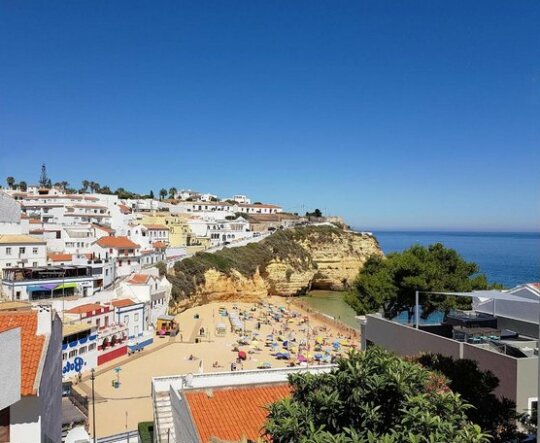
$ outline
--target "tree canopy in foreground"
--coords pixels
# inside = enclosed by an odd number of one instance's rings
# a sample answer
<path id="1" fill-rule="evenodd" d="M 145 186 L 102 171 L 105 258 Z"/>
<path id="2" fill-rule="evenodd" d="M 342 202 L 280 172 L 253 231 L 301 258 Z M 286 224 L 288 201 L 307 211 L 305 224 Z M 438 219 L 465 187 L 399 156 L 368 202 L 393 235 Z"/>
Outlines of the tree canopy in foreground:
<path id="1" fill-rule="evenodd" d="M 516 412 L 516 407 L 514 402 L 506 398 L 501 398 L 494 393 L 499 384 L 499 379 L 490 371 L 484 371 L 478 368 L 477 362 L 469 359 L 457 359 L 439 354 L 426 354 L 417 358 L 418 362 L 428 369 L 439 372 L 449 379 L 449 386 L 452 391 L 460 394 L 462 398 L 474 407 L 466 411 L 468 418 L 492 436 L 491 443 L 519 441 L 526 435 L 518 431 L 517 425 L 524 417 Z"/>
<path id="2" fill-rule="evenodd" d="M 363 353 L 352 352 L 348 358 L 338 360 L 338 367 L 327 374 L 293 374 L 289 379 L 292 389 L 292 397 L 277 402 L 269 407 L 269 416 L 266 425 L 266 434 L 275 443 L 430 443 L 434 442 L 481 443 L 489 441 L 487 435 L 481 432 L 480 427 L 468 421 L 466 413 L 470 406 L 462 401 L 460 397 L 449 390 L 444 377 L 428 370 L 416 363 L 404 360 L 377 347 L 372 347 Z"/>
<path id="3" fill-rule="evenodd" d="M 375 312 L 382 308 L 387 318 L 393 318 L 403 311 L 407 311 L 411 319 L 415 304 L 415 291 L 444 291 L 465 292 L 491 288 L 484 274 L 478 274 L 478 266 L 474 263 L 465 261 L 455 250 L 446 248 L 442 244 L 438 243 L 427 247 L 416 245 L 400 253 L 391 253 L 385 259 L 374 255 L 367 260 L 355 283 L 355 290 L 347 295 L 347 302 L 360 314 Z M 446 312 L 455 308 L 462 309 L 470 307 L 470 298 L 455 297 L 432 294 L 428 297 L 422 297 L 423 317 L 436 310 Z"/>

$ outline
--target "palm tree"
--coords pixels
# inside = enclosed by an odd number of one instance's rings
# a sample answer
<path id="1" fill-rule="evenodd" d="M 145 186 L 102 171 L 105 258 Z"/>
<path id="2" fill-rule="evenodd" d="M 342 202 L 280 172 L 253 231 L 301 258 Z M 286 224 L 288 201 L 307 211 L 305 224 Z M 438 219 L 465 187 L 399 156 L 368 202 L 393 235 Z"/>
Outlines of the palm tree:
<path id="1" fill-rule="evenodd" d="M 82 183 L 82 187 L 83 185 L 82 191 L 86 193 L 90 184 L 91 183 L 87 180 L 83 180 Z"/>
<path id="2" fill-rule="evenodd" d="M 11 176 L 10 176 L 6 178 L 6 182 L 7 184 L 9 189 L 12 189 L 15 183 L 15 178 Z"/>
<path id="3" fill-rule="evenodd" d="M 169 197 L 172 199 L 174 199 L 176 195 L 177 191 L 178 190 L 174 187 L 171 187 L 169 190 Z"/>
<path id="4" fill-rule="evenodd" d="M 160 197 L 160 201 L 161 200 L 167 196 L 167 190 L 163 188 L 162 188 L 159 193 Z"/>
<path id="5" fill-rule="evenodd" d="M 27 191 L 27 183 L 24 181 L 20 181 L 22 182 L 19 182 L 18 186 L 20 190 L 20 191 L 25 192 Z"/>

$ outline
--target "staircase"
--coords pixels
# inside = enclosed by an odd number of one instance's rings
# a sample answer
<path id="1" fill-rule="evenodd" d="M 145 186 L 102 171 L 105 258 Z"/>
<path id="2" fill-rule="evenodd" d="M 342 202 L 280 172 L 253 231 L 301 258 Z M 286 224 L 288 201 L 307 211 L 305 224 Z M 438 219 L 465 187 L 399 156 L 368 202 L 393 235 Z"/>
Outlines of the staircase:
<path id="1" fill-rule="evenodd" d="M 173 420 L 172 406 L 171 405 L 169 391 L 157 392 L 153 395 L 155 399 L 154 404 L 154 413 L 156 428 L 157 443 L 175 443 L 176 441 Z"/>

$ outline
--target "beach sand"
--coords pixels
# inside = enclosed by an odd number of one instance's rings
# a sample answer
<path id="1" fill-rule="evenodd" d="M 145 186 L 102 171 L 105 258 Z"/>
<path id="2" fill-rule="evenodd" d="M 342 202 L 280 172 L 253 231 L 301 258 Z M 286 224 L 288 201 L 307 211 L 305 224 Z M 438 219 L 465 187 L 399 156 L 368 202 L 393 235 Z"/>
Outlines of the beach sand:
<path id="1" fill-rule="evenodd" d="M 173 339 L 156 337 L 154 346 L 137 354 L 111 363 L 104 367 L 99 367 L 95 382 L 96 408 L 96 435 L 100 437 L 137 429 L 137 424 L 142 421 L 152 421 L 151 377 L 203 372 L 230 371 L 232 363 L 236 362 L 237 352 L 232 352 L 235 346 L 247 353 L 248 357 L 237 369 L 255 369 L 263 363 L 268 362 L 273 367 L 285 367 L 291 362 L 287 360 L 278 360 L 271 354 L 276 351 L 284 351 L 281 341 L 278 348 L 265 347 L 265 339 L 268 334 L 283 332 L 286 339 L 291 333 L 298 342 L 309 337 L 309 344 L 312 356 L 317 336 L 327 336 L 327 343 L 341 336 L 351 337 L 350 343 L 358 344 L 357 339 L 344 330 L 340 331 L 336 324 L 325 321 L 323 317 L 306 313 L 300 307 L 287 303 L 287 299 L 279 297 L 268 297 L 265 301 L 276 308 L 280 306 L 299 315 L 297 318 L 279 321 L 269 318 L 270 324 L 261 324 L 257 331 L 257 318 L 245 321 L 245 330 L 260 334 L 256 351 L 251 345 L 238 346 L 237 341 L 243 332 L 238 334 L 231 332 L 229 317 L 222 317 L 219 313 L 219 308 L 223 307 L 229 312 L 245 312 L 264 318 L 270 309 L 253 303 L 217 302 L 189 309 L 176 316 L 181 332 Z M 75 388 L 91 398 L 91 380 L 86 379 Z M 224 336 L 216 335 L 215 326 L 222 322 L 226 327 Z M 112 386 L 112 382 L 117 379 L 116 366 L 121 368 L 118 376 L 121 384 L 118 390 Z M 199 336 L 200 328 L 204 328 L 205 332 L 198 344 L 193 341 Z M 89 406 L 90 432 L 92 429 L 92 407 L 91 402 Z M 309 328 L 302 322 L 303 316 L 309 316 Z M 326 327 L 326 332 L 319 332 L 321 327 Z M 255 307 L 256 312 L 250 311 Z M 214 367 L 216 361 L 219 365 Z"/>

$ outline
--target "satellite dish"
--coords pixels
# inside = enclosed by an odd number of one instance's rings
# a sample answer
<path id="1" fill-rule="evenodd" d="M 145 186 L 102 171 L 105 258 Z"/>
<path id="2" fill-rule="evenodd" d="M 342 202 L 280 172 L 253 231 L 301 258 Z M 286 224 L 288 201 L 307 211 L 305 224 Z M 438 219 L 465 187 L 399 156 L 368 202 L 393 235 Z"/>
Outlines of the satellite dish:
<path id="1" fill-rule="evenodd" d="M 193 383 L 193 375 L 194 374 L 190 373 L 185 376 L 185 383 L 187 387 L 192 387 Z"/>

